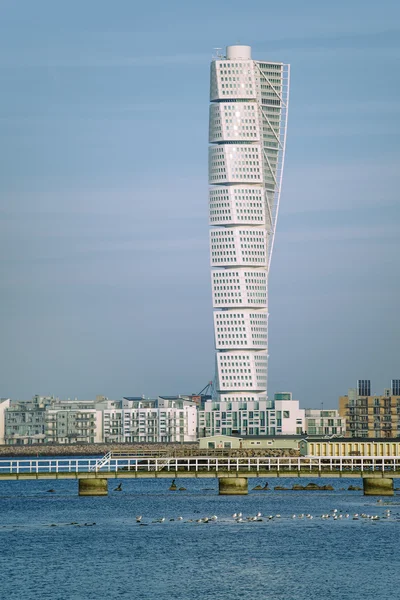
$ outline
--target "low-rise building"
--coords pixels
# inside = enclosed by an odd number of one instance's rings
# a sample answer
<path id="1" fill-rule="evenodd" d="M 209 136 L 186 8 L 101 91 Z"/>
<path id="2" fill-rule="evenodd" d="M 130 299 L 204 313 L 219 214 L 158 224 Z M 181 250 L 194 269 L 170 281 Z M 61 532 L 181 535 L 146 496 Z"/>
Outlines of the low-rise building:
<path id="1" fill-rule="evenodd" d="M 201 438 L 199 438 L 199 450 L 227 450 L 232 449 L 277 450 L 298 450 L 300 441 L 304 438 L 300 435 L 285 436 L 283 435 L 275 436 L 247 436 L 233 435 L 229 436 L 225 435 L 217 435 Z"/>
<path id="2" fill-rule="evenodd" d="M 300 453 L 302 456 L 323 457 L 355 456 L 372 457 L 393 457 L 400 456 L 400 438 L 394 438 L 389 440 L 386 438 L 375 439 L 355 438 L 344 438 L 334 438 L 330 439 L 322 438 L 309 438 L 301 440 L 299 444 Z"/>

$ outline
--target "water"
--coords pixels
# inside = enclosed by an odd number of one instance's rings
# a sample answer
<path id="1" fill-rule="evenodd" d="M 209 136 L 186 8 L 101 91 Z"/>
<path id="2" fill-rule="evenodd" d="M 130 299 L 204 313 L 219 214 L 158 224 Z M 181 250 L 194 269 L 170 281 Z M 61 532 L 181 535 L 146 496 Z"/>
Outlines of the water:
<path id="1" fill-rule="evenodd" d="M 220 497 L 215 479 L 177 480 L 177 485 L 187 487 L 186 491 L 169 492 L 170 480 L 122 480 L 123 492 L 113 492 L 120 480 L 109 480 L 109 497 L 77 497 L 77 481 L 0 481 L 0 598 L 10 600 L 50 599 L 55 600 L 127 599 L 142 600 L 245 600 L 257 598 L 272 600 L 341 600 L 398 599 L 400 595 L 400 576 L 398 550 L 400 526 L 400 496 L 385 499 L 383 506 L 373 497 L 364 497 L 361 492 L 338 491 L 341 486 L 360 485 L 360 480 L 323 480 L 336 488 L 334 492 L 251 491 L 246 497 Z M 392 518 L 375 521 L 363 519 L 321 520 L 320 515 L 336 508 L 340 512 L 377 514 L 382 516 L 387 508 L 392 508 Z M 231 514 L 241 511 L 245 517 L 261 511 L 265 515 L 281 513 L 281 518 L 259 522 L 236 523 Z M 196 518 L 218 515 L 217 522 L 206 524 L 195 523 Z M 313 514 L 314 519 L 291 519 L 292 514 Z M 141 515 L 148 526 L 137 525 L 135 515 Z M 249 489 L 265 480 L 250 479 Z M 290 486 L 299 481 L 286 479 L 283 484 Z M 165 523 L 151 523 L 164 516 Z M 168 521 L 182 515 L 183 521 Z M 270 487 L 280 482 L 270 479 Z"/>

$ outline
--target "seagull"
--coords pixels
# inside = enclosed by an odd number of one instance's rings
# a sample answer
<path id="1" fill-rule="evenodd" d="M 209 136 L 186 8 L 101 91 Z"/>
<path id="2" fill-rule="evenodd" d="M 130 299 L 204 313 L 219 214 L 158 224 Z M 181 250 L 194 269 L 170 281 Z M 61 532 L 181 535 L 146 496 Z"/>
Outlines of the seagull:
<path id="1" fill-rule="evenodd" d="M 212 521 L 217 521 L 217 518 L 219 518 L 215 515 L 214 514 L 211 518 Z"/>
<path id="2" fill-rule="evenodd" d="M 232 518 L 236 519 L 238 517 L 237 513 L 234 513 L 232 516 Z"/>
<path id="3" fill-rule="evenodd" d="M 141 522 L 142 518 L 142 516 L 136 516 L 136 522 L 139 523 Z"/>

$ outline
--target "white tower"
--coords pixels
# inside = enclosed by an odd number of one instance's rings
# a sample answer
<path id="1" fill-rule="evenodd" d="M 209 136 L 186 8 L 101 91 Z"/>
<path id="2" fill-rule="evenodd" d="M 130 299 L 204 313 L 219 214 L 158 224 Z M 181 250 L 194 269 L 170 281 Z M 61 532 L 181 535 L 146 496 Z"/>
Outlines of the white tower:
<path id="1" fill-rule="evenodd" d="M 216 358 L 216 389 L 221 399 L 229 401 L 249 401 L 267 399 L 268 328 L 268 278 L 279 206 L 285 147 L 289 86 L 289 65 L 252 60 L 250 46 L 235 45 L 226 47 L 226 57 L 217 56 L 211 63 L 209 138 L 209 192 L 210 236 Z"/>

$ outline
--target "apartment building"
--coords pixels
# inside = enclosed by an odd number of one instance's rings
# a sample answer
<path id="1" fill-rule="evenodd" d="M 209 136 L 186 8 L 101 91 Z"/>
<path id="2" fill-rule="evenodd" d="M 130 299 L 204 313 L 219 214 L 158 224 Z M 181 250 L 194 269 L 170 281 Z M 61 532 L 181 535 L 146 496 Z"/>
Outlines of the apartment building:
<path id="1" fill-rule="evenodd" d="M 0 443 L 14 445 L 48 443 L 69 444 L 73 443 L 124 442 L 139 442 L 143 443 L 162 442 L 194 442 L 197 437 L 197 404 L 185 396 L 161 396 L 156 399 L 147 399 L 140 397 L 128 397 L 121 400 L 110 400 L 102 395 L 93 400 L 62 400 L 52 397 L 35 396 L 31 401 L 11 403 L 8 399 L 0 402 Z"/>
<path id="2" fill-rule="evenodd" d="M 6 444 L 5 443 L 5 411 L 10 405 L 10 399 L 8 398 L 0 398 L 0 445 Z"/>
<path id="3" fill-rule="evenodd" d="M 400 388 L 398 379 L 392 380 L 390 388 L 386 388 L 382 394 L 371 394 L 371 386 L 369 380 L 358 380 L 356 388 L 352 388 L 348 390 L 348 394 L 339 398 L 339 412 L 340 416 L 346 418 L 346 435 L 350 437 L 373 438 L 388 438 L 400 436 Z"/>
<path id="4" fill-rule="evenodd" d="M 305 430 L 307 434 L 311 436 L 314 435 L 321 436 L 330 435 L 328 436 L 337 435 L 344 436 L 346 431 L 346 419 L 340 415 L 338 410 L 309 409 L 305 409 Z"/>
<path id="5" fill-rule="evenodd" d="M 95 407 L 96 401 L 75 401 L 68 401 L 58 402 L 48 407 L 45 412 L 45 441 L 51 443 L 96 443 L 102 441 L 102 412 Z"/>
<path id="6" fill-rule="evenodd" d="M 234 434 L 245 435 L 288 435 L 303 434 L 305 426 L 305 411 L 299 407 L 299 401 L 293 400 L 290 392 L 276 393 L 273 400 L 262 400 L 224 401 L 222 396 L 216 401 L 211 400 L 204 403 L 203 410 L 199 410 L 198 416 L 199 426 L 199 437 L 206 437 L 218 435 L 230 435 Z"/>
<path id="7" fill-rule="evenodd" d="M 4 409 L 4 443 L 9 445 L 16 444 L 30 444 L 43 443 L 46 437 L 45 433 L 46 423 L 45 416 L 46 408 L 51 402 L 56 400 L 52 397 L 48 397 L 36 395 L 29 401 L 25 402 L 9 403 L 8 407 Z"/>
<path id="8" fill-rule="evenodd" d="M 103 410 L 103 436 L 105 442 L 138 442 L 142 443 L 163 442 L 191 442 L 196 441 L 197 421 L 197 404 L 181 396 L 163 397 L 161 396 L 154 400 L 147 400 L 140 398 L 128 397 L 123 399 L 121 408 L 107 408 Z"/>

